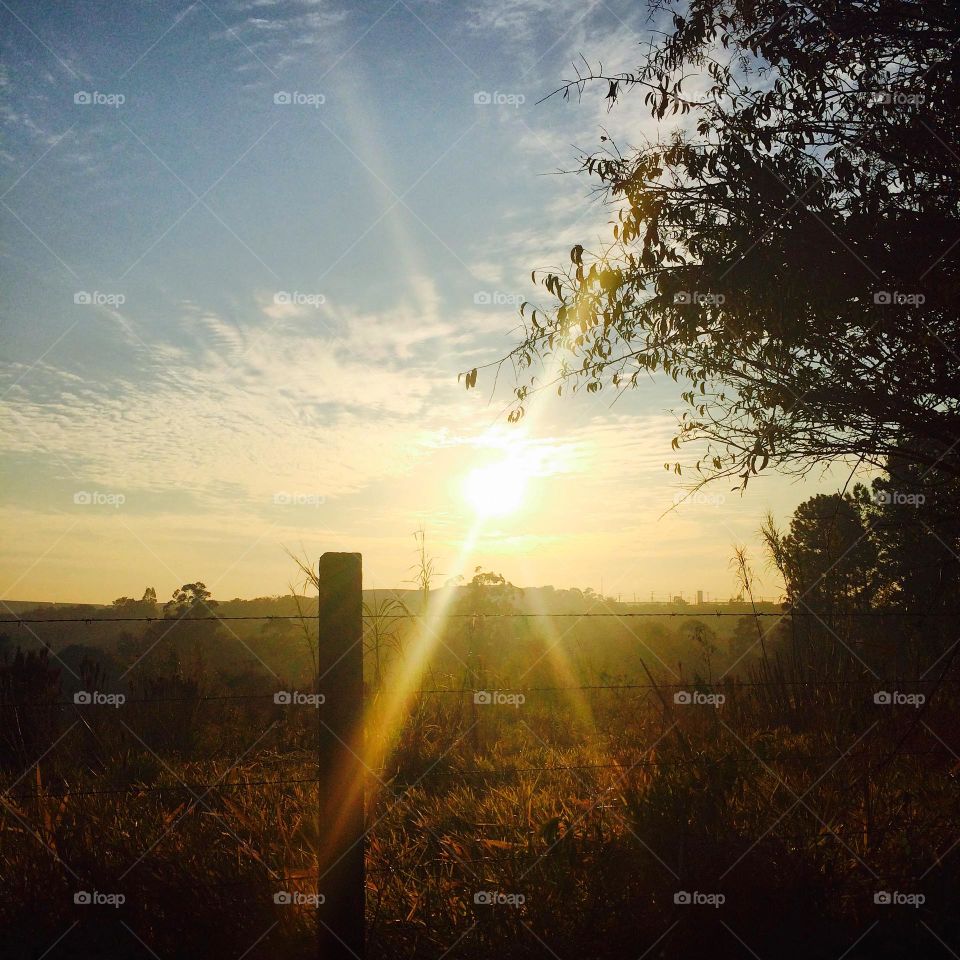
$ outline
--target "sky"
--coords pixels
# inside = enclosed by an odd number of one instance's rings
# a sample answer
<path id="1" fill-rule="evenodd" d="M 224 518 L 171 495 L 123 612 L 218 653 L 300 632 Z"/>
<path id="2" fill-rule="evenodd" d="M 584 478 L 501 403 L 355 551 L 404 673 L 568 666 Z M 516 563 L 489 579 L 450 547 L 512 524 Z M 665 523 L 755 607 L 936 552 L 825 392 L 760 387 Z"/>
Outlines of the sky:
<path id="1" fill-rule="evenodd" d="M 507 0 L 496 2 L 218 0 L 41 4 L 0 1 L 0 405 L 0 598 L 101 603 L 154 586 L 162 599 L 182 583 L 203 580 L 220 599 L 284 594 L 297 577 L 287 550 L 314 559 L 325 550 L 360 551 L 366 587 L 402 587 L 413 577 L 414 530 L 423 529 L 441 581 L 481 566 L 523 586 L 592 587 L 625 598 L 696 592 L 724 599 L 732 594 L 731 544 L 752 544 L 764 595 L 777 594 L 777 579 L 763 569 L 756 530 L 768 509 L 784 520 L 808 495 L 841 486 L 847 476 L 759 477 L 743 497 L 724 483 L 674 509 L 681 481 L 666 470 L 680 387 L 653 380 L 615 402 L 609 393 L 537 400 L 520 426 L 506 424 L 512 374 L 467 393 L 457 373 L 506 354 L 516 342 L 520 301 L 546 302 L 529 273 L 565 263 L 574 244 L 597 245 L 611 217 L 586 178 L 568 172 L 605 131 L 627 145 L 657 134 L 637 94 L 608 113 L 599 88 L 579 100 L 541 99 L 570 77 L 580 55 L 610 72 L 636 67 L 651 32 L 643 5 L 627 0 Z M 506 468 L 516 468 L 527 481 L 514 513 L 485 515 Z"/>

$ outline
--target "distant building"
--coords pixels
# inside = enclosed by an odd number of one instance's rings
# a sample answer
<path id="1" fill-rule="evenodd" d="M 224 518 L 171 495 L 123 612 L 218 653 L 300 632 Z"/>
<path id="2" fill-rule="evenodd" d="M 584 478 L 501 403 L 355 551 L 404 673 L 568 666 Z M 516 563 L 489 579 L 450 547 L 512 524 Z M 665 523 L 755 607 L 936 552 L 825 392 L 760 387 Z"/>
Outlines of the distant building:
<path id="1" fill-rule="evenodd" d="M 696 595 L 696 601 L 697 605 L 702 605 L 704 601 L 704 596 L 702 590 L 697 590 Z"/>

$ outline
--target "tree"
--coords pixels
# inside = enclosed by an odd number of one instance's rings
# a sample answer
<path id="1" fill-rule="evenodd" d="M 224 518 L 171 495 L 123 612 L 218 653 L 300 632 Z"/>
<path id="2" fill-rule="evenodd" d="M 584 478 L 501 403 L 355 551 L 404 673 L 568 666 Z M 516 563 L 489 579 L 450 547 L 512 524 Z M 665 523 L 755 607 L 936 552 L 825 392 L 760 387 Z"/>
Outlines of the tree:
<path id="1" fill-rule="evenodd" d="M 900 671 L 921 676 L 927 667 L 937 675 L 945 674 L 960 651 L 956 641 L 956 598 L 960 589 L 960 524 L 955 507 L 960 491 L 960 483 L 943 484 L 934 492 L 916 493 L 917 468 L 900 472 L 890 469 L 887 476 L 875 480 L 870 491 L 858 484 L 850 494 L 812 497 L 798 507 L 785 534 L 769 518 L 761 528 L 770 558 L 783 578 L 791 635 L 807 658 L 811 645 L 817 645 L 836 664 L 838 657 L 856 670 L 862 667 L 866 658 L 878 667 L 884 660 Z"/>
<path id="2" fill-rule="evenodd" d="M 218 602 L 210 599 L 211 594 L 203 582 L 185 584 L 173 593 L 172 599 L 164 604 L 164 613 L 166 617 L 187 617 L 212 616 L 212 608 L 218 606 Z"/>
<path id="3" fill-rule="evenodd" d="M 121 653 L 135 664 L 142 664 L 150 675 L 199 681 L 207 674 L 208 668 L 235 669 L 240 658 L 250 651 L 231 630 L 232 638 L 237 643 L 231 643 L 225 635 L 215 611 L 218 605 L 202 581 L 182 585 L 163 606 L 163 620 L 150 624 L 141 639 L 125 642 Z M 148 588 L 140 604 L 149 604 L 149 594 L 153 591 Z"/>
<path id="4" fill-rule="evenodd" d="M 757 643 L 757 631 L 754 617 L 744 616 L 737 619 L 733 632 L 728 641 L 728 652 L 735 663 L 742 659 Z"/>
<path id="5" fill-rule="evenodd" d="M 509 615 L 517 611 L 517 602 L 523 592 L 498 573 L 483 570 L 478 565 L 458 605 L 457 612 L 465 615 L 464 622 L 469 659 L 473 670 L 481 670 L 480 663 L 486 655 L 497 652 L 514 637 L 516 624 Z"/>
<path id="6" fill-rule="evenodd" d="M 717 637 L 716 632 L 709 626 L 699 619 L 691 619 L 681 626 L 680 633 L 686 645 L 696 650 L 702 660 L 706 670 L 708 682 L 712 683 L 713 677 L 712 665 L 713 657 L 719 651 L 716 643 Z"/>
<path id="7" fill-rule="evenodd" d="M 817 495 L 798 505 L 791 521 L 788 535 L 767 541 L 784 578 L 787 603 L 803 612 L 811 610 L 826 618 L 835 611 L 866 610 L 871 606 L 878 584 L 876 572 L 877 552 L 865 514 L 868 501 L 865 488 L 858 485 L 852 495 Z"/>
<path id="8" fill-rule="evenodd" d="M 941 619 L 937 629 L 951 630 L 957 604 L 955 599 L 960 591 L 960 515 L 956 509 L 960 498 L 960 482 L 942 482 L 932 485 L 919 468 L 891 465 L 886 475 L 873 481 L 871 496 L 863 511 L 876 549 L 879 585 L 877 602 L 883 606 L 926 618 L 937 613 L 949 614 L 951 620 Z M 928 635 L 934 627 L 930 623 L 915 619 L 915 623 Z"/>
<path id="9" fill-rule="evenodd" d="M 111 613 L 117 617 L 141 618 L 153 617 L 156 613 L 156 593 L 153 587 L 146 587 L 143 596 L 140 600 L 125 596 L 118 598 L 113 602 Z"/>
<path id="10" fill-rule="evenodd" d="M 602 81 L 611 106 L 629 91 L 641 91 L 657 124 L 675 116 L 682 125 L 626 153 L 609 141 L 581 162 L 615 212 L 609 246 L 592 252 L 576 244 L 566 271 L 544 271 L 538 279 L 554 301 L 549 311 L 522 306 L 526 335 L 507 358 L 522 370 L 510 416 L 515 421 L 538 390 L 626 390 L 650 372 L 662 371 L 686 386 L 673 449 L 692 441 L 701 477 L 738 476 L 742 485 L 765 467 L 802 474 L 818 462 L 849 458 L 880 466 L 890 459 L 960 477 L 960 379 L 960 322 L 956 308 L 960 259 L 960 180 L 955 176 L 960 116 L 956 50 L 960 47 L 960 22 L 947 0 L 692 0 L 673 13 L 668 30 L 635 72 L 609 76 L 588 68 L 560 89 L 565 97 Z M 708 81 L 703 95 L 690 92 L 691 76 Z M 465 374 L 468 388 L 477 383 L 477 369 Z M 536 361 L 544 361 L 545 375 L 533 375 Z M 657 13 L 669 4 L 650 0 Z"/>

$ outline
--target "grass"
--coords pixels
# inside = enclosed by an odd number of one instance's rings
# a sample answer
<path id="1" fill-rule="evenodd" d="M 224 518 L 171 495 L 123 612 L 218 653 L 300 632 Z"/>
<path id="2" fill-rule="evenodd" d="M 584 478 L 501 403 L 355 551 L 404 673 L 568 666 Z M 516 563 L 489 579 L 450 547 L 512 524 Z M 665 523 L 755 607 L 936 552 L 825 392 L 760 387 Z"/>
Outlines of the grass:
<path id="1" fill-rule="evenodd" d="M 414 696 L 384 764 L 368 781 L 367 905 L 371 957 L 641 957 L 839 957 L 928 956 L 937 940 L 956 945 L 960 933 L 951 904 L 957 885 L 957 697 L 951 676 L 936 686 L 925 709 L 879 707 L 872 702 L 873 680 L 853 658 L 810 648 L 798 658 L 785 630 L 749 668 L 755 685 L 688 683 L 727 697 L 721 707 L 674 704 L 670 688 L 585 691 L 579 695 L 529 689 L 521 706 L 480 706 L 460 692 Z M 215 684 L 157 679 L 148 692 L 182 694 L 182 702 L 106 708 L 51 707 L 40 724 L 10 705 L 24 698 L 23 683 L 50 695 L 49 677 L 37 662 L 20 670 L 21 689 L 4 680 L 5 790 L 0 799 L 4 956 L 34 958 L 63 936 L 51 957 L 315 956 L 315 908 L 274 903 L 277 891 L 324 892 L 315 866 L 319 839 L 315 712 L 274 706 L 266 682 L 245 688 L 257 700 L 195 700 Z M 126 896 L 120 907 L 75 905 L 79 889 Z M 925 896 L 920 907 L 886 907 L 873 901 L 882 890 Z M 724 898 L 722 906 L 675 903 L 680 891 Z M 462 678 L 440 665 L 431 682 L 454 688 Z M 503 903 L 477 903 L 477 894 L 498 894 Z M 42 760 L 26 767 L 19 760 L 31 751 Z M 370 708 L 376 716 L 378 690 L 370 688 Z M 644 683 L 645 673 L 614 678 Z M 651 674 L 658 685 L 675 677 Z"/>

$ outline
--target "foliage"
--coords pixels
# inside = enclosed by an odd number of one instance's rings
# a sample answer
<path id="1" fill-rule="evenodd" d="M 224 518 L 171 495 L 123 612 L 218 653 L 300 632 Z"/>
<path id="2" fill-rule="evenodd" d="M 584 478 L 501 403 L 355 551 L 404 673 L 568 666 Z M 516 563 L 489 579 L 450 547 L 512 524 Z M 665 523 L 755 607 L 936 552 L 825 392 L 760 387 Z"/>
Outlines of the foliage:
<path id="1" fill-rule="evenodd" d="M 564 96 L 601 81 L 611 104 L 638 90 L 660 131 L 656 140 L 624 153 L 610 140 L 581 162 L 615 212 L 610 243 L 593 251 L 574 245 L 567 271 L 544 271 L 539 279 L 556 306 L 546 311 L 522 306 L 526 333 L 509 358 L 531 374 L 517 386 L 512 419 L 520 417 L 533 394 L 545 388 L 625 391 L 658 370 L 687 385 L 674 448 L 692 441 L 702 476 L 738 476 L 742 485 L 767 466 L 804 473 L 817 462 L 848 458 L 883 466 L 888 459 L 960 476 L 960 387 L 957 376 L 960 335 L 956 306 L 960 257 L 960 183 L 955 174 L 960 113 L 956 59 L 960 24 L 947 1 L 886 3 L 879 0 L 694 0 L 672 6 L 666 32 L 635 72 L 611 76 L 590 68 L 563 88 Z M 539 359 L 546 365 L 542 379 L 532 369 Z M 675 118 L 680 125 L 666 133 L 662 124 Z"/>
<path id="2" fill-rule="evenodd" d="M 403 601 L 394 597 L 377 597 L 377 592 L 373 591 L 372 601 L 364 601 L 362 605 L 365 626 L 364 637 L 364 650 L 373 663 L 373 681 L 375 689 L 379 689 L 383 680 L 386 656 L 390 653 L 400 658 L 403 654 L 403 643 L 400 625 L 410 612 Z"/>
<path id="3" fill-rule="evenodd" d="M 218 607 L 218 602 L 211 599 L 211 594 L 204 583 L 198 582 L 186 584 L 174 591 L 171 599 L 164 604 L 164 615 L 169 618 L 178 617 L 188 617 L 211 616 L 213 608 Z"/>

